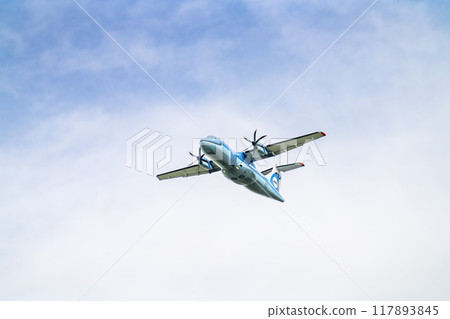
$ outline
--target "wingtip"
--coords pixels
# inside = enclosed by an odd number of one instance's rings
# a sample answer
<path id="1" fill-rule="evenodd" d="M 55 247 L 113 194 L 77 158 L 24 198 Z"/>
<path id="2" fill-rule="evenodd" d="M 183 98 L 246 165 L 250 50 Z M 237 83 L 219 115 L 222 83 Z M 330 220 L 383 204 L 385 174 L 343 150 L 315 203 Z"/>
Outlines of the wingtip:
<path id="1" fill-rule="evenodd" d="M 305 166 L 305 164 L 301 162 L 299 163 L 302 167 Z"/>
<path id="2" fill-rule="evenodd" d="M 321 131 L 320 133 L 324 136 L 326 136 L 326 133 Z"/>

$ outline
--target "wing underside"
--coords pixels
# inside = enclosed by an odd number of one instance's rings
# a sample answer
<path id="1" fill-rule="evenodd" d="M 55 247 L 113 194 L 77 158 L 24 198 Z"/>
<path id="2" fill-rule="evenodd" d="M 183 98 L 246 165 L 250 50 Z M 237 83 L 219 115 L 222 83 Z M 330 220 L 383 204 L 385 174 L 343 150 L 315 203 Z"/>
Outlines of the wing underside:
<path id="1" fill-rule="evenodd" d="M 213 169 L 208 169 L 200 165 L 193 165 L 172 171 L 157 175 L 158 180 L 173 179 L 171 178 L 186 177 L 197 176 L 199 175 L 208 174 L 222 170 L 220 168 L 220 167 L 213 163 L 212 162 Z"/>
<path id="2" fill-rule="evenodd" d="M 282 153 L 299 147 L 309 142 L 320 138 L 326 136 L 326 134 L 320 131 L 290 139 L 272 144 L 265 146 L 268 154 L 264 155 L 258 154 L 256 150 L 251 150 L 244 152 L 246 156 L 250 156 L 254 161 L 278 155 Z"/>

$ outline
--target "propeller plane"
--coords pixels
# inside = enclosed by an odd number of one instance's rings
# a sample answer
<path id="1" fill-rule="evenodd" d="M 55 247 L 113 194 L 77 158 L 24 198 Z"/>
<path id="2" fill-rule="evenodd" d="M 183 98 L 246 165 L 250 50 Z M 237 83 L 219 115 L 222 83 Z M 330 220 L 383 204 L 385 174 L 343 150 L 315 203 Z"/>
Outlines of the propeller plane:
<path id="1" fill-rule="evenodd" d="M 220 139 L 212 135 L 208 135 L 207 137 L 200 140 L 199 156 L 189 153 L 197 159 L 197 163 L 183 168 L 157 175 L 158 180 L 163 180 L 181 177 L 187 177 L 214 173 L 222 170 L 223 175 L 235 183 L 243 186 L 256 193 L 279 201 L 284 203 L 284 199 L 279 192 L 281 173 L 305 166 L 304 163 L 296 162 L 290 164 L 276 165 L 271 168 L 259 172 L 254 165 L 255 161 L 275 156 L 301 146 L 306 143 L 326 136 L 326 133 L 320 131 L 268 145 L 261 144 L 261 140 L 267 136 L 265 134 L 257 139 L 257 130 L 255 130 L 253 136 L 253 141 L 245 137 L 243 138 L 251 143 L 251 149 L 248 148 L 241 152 L 236 152 Z M 269 178 L 265 177 L 270 174 Z"/>

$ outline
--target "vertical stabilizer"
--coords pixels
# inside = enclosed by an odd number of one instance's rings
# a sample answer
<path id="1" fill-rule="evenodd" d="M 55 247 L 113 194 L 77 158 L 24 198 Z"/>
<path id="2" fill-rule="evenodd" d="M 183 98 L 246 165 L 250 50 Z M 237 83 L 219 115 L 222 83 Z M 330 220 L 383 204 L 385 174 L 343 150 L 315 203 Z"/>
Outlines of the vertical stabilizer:
<path id="1" fill-rule="evenodd" d="M 279 171 L 276 166 L 274 168 L 273 166 L 272 173 L 270 178 L 270 182 L 274 188 L 278 191 L 279 191 L 281 176 Z"/>

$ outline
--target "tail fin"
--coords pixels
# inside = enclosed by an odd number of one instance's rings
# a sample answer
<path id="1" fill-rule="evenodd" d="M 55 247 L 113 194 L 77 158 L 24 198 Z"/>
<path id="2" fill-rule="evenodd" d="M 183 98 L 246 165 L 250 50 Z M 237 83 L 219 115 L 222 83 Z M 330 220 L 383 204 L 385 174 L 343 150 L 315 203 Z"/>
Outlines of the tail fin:
<path id="1" fill-rule="evenodd" d="M 274 170 L 274 172 L 271 176 L 270 178 L 270 182 L 274 188 L 278 191 L 279 191 L 281 176 L 278 171 L 279 170 Z"/>

